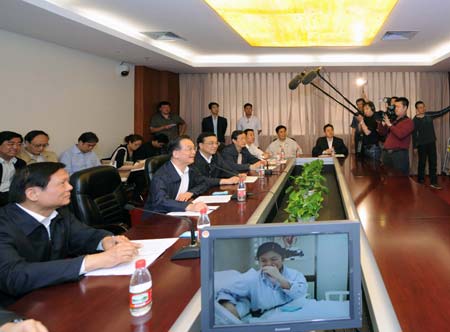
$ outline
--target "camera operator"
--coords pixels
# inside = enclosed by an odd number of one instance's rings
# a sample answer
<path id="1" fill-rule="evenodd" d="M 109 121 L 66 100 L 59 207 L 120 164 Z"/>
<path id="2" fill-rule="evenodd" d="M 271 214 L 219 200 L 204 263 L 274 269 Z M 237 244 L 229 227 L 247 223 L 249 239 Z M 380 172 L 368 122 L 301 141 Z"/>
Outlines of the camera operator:
<path id="1" fill-rule="evenodd" d="M 361 148 L 362 146 L 362 134 L 360 130 L 358 118 L 358 116 L 354 116 L 352 120 L 352 122 L 350 126 L 352 128 L 351 131 L 351 141 L 350 150 L 353 151 L 358 156 L 362 154 Z M 358 98 L 356 101 L 356 105 L 362 117 L 363 113 L 364 115 L 363 108 L 365 103 L 365 99 L 363 98 Z"/>
<path id="2" fill-rule="evenodd" d="M 378 123 L 375 117 L 376 109 L 374 103 L 371 101 L 369 101 L 364 104 L 364 116 L 359 115 L 358 119 L 360 130 L 363 134 L 363 143 L 362 147 L 363 155 L 368 158 L 375 160 L 380 160 L 381 153 L 381 149 L 379 145 L 379 136 L 377 131 Z"/>
<path id="3" fill-rule="evenodd" d="M 387 135 L 386 138 L 382 155 L 382 161 L 385 166 L 398 170 L 405 175 L 409 175 L 409 149 L 412 133 L 414 129 L 414 123 L 406 114 L 409 104 L 408 98 L 400 97 L 395 102 L 395 114 L 397 118 L 395 120 L 391 121 L 386 113 L 384 116 L 382 122 L 378 124 L 378 132 L 383 135 Z"/>
<path id="4" fill-rule="evenodd" d="M 436 118 L 444 115 L 450 111 L 450 106 L 440 111 L 434 112 L 427 112 L 426 107 L 423 101 L 418 101 L 415 103 L 416 115 L 413 120 L 414 124 L 413 141 L 413 148 L 418 151 L 418 183 L 424 183 L 426 161 L 428 157 L 429 166 L 430 186 L 435 189 L 443 189 L 438 185 L 436 172 L 437 164 L 436 142 L 436 137 L 433 124 L 433 120 Z"/>

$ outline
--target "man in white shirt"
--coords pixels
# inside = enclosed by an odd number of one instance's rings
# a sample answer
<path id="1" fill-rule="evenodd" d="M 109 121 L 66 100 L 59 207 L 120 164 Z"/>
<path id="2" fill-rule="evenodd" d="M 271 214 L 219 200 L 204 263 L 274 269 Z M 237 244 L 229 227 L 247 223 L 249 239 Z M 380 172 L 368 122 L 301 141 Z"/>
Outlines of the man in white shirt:
<path id="1" fill-rule="evenodd" d="M 253 111 L 252 104 L 248 103 L 247 102 L 244 106 L 244 111 L 245 115 L 239 119 L 239 120 L 237 124 L 237 130 L 245 131 L 247 129 L 253 129 L 254 131 L 255 137 L 255 141 L 254 143 L 258 148 L 259 144 L 258 138 L 262 131 L 261 126 L 260 120 L 255 116 L 253 115 Z"/>
<path id="2" fill-rule="evenodd" d="M 11 182 L 16 170 L 20 169 L 26 166 L 26 162 L 15 156 L 17 156 L 21 149 L 22 141 L 22 137 L 20 134 L 10 131 L 2 131 L 0 134 L 0 206 L 6 205 L 8 202 L 8 198 L 9 190 Z"/>
<path id="3" fill-rule="evenodd" d="M 126 262 L 130 262 L 137 254 L 140 246 L 131 242 L 125 236 L 113 236 L 108 231 L 92 228 L 81 222 L 65 207 L 70 203 L 70 194 L 72 187 L 69 182 L 69 176 L 62 163 L 44 162 L 32 164 L 17 172 L 11 184 L 10 201 L 11 203 L 0 209 L 0 305 L 6 305 L 24 294 L 36 289 L 70 281 L 76 281 L 87 272 L 101 268 L 108 268 Z"/>
<path id="4" fill-rule="evenodd" d="M 283 150 L 284 152 L 285 158 L 295 158 L 298 154 L 302 154 L 302 150 L 295 140 L 292 139 L 287 136 L 287 129 L 284 125 L 280 125 L 276 127 L 276 131 L 278 138 L 270 144 L 266 151 L 273 157 L 280 155 Z"/>
<path id="5" fill-rule="evenodd" d="M 78 143 L 72 147 L 62 153 L 60 157 L 60 161 L 66 165 L 66 169 L 70 175 L 78 171 L 89 168 L 101 165 L 100 161 L 96 154 L 93 150 L 97 144 L 99 140 L 96 134 L 92 132 L 84 132 L 78 139 Z"/>
<path id="6" fill-rule="evenodd" d="M 259 159 L 267 159 L 269 156 L 269 154 L 264 152 L 255 145 L 255 134 L 253 129 L 247 129 L 243 131 L 246 135 L 246 146 L 249 152 L 254 156 Z"/>

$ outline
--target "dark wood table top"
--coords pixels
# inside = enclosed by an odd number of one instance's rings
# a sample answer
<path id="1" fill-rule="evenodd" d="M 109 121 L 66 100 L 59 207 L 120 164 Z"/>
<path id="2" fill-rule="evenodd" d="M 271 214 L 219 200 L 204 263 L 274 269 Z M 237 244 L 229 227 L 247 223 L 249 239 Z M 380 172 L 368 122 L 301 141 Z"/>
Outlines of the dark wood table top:
<path id="1" fill-rule="evenodd" d="M 407 177 L 389 177 L 375 165 L 358 162 L 351 156 L 341 162 L 343 172 L 374 255 L 403 331 L 447 331 L 450 324 L 450 205 Z M 86 277 L 79 282 L 50 287 L 32 292 L 9 307 L 25 316 L 39 319 L 53 331 L 96 331 L 134 331 L 136 327 L 128 310 L 128 290 L 129 277 Z M 149 267 L 153 278 L 154 301 L 151 318 L 145 325 L 145 331 L 167 331 L 200 287 L 200 277 L 199 260 L 170 261 L 170 256 L 179 248 L 189 243 L 184 239 L 179 241 Z M 212 225 L 244 224 L 255 210 L 278 178 L 274 175 L 247 185 L 247 191 L 254 194 L 243 204 L 232 201 L 210 215 Z M 152 238 L 173 235 L 173 227 L 169 229 L 161 222 L 143 222 L 133 227 L 129 235 L 135 239 Z M 222 186 L 220 190 L 235 191 L 235 186 Z M 175 230 L 179 233 L 185 229 Z"/>
<path id="2" fill-rule="evenodd" d="M 153 303 L 151 313 L 151 319 L 144 323 L 139 320 L 133 319 L 128 310 L 128 294 L 130 276 L 86 277 L 77 282 L 59 285 L 37 290 L 23 297 L 9 308 L 24 316 L 41 320 L 51 331 L 66 332 L 80 332 L 116 331 L 118 332 L 135 331 L 136 326 L 145 327 L 147 331 L 167 332 L 200 287 L 200 259 L 171 261 L 170 257 L 180 248 L 189 244 L 189 239 L 180 239 L 149 267 L 153 282 Z M 276 181 L 279 173 L 286 166 L 282 165 L 274 174 L 247 185 L 247 192 L 253 194 L 242 204 L 234 200 L 224 205 L 210 215 L 212 225 L 244 224 L 255 210 Z M 127 235 L 132 239 L 141 239 L 173 237 L 188 229 L 186 223 L 177 222 L 176 218 L 160 217 L 155 217 L 134 225 Z M 220 190 L 227 190 L 232 194 L 237 190 L 235 185 L 221 186 Z M 219 189 L 214 187 L 211 192 Z"/>

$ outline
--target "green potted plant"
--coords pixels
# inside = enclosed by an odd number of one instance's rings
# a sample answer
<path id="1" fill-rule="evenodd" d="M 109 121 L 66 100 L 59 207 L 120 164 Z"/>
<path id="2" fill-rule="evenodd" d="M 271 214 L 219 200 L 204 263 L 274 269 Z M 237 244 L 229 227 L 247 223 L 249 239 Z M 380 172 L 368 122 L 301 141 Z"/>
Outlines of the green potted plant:
<path id="1" fill-rule="evenodd" d="M 288 204 L 285 210 L 289 215 L 287 222 L 306 221 L 314 221 L 319 215 L 319 210 L 321 209 L 323 200 L 323 194 L 328 192 L 328 188 L 324 184 L 326 179 L 320 174 L 323 167 L 323 160 L 316 160 L 310 163 L 307 163 L 303 166 L 303 170 L 301 174 L 295 177 L 292 177 L 293 181 L 291 186 L 287 188 L 286 193 L 289 194 L 288 200 Z"/>

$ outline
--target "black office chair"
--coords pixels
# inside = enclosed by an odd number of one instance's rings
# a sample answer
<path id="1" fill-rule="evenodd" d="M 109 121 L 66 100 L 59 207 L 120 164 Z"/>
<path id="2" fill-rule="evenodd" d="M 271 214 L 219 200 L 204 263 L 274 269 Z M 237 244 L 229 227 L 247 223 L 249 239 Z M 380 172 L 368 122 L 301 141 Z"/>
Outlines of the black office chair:
<path id="1" fill-rule="evenodd" d="M 153 178 L 155 172 L 165 163 L 170 159 L 169 155 L 165 154 L 162 155 L 154 156 L 146 159 L 145 162 L 144 171 L 147 182 L 150 188 L 151 181 Z"/>
<path id="2" fill-rule="evenodd" d="M 127 231 L 131 225 L 129 212 L 123 208 L 127 202 L 127 196 L 118 171 L 114 167 L 108 166 L 98 166 L 76 172 L 70 177 L 70 182 L 73 187 L 71 195 L 71 206 L 74 213 L 78 219 L 92 227 L 105 229 L 117 234 L 121 234 Z"/>

